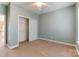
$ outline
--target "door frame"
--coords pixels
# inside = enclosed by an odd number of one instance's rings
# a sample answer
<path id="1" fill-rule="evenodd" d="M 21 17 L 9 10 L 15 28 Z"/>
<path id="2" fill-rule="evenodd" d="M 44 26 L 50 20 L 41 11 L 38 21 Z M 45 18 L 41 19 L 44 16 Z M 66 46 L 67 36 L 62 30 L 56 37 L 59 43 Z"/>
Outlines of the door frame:
<path id="1" fill-rule="evenodd" d="M 6 47 L 7 43 L 7 22 L 6 15 L 3 17 L 5 17 L 4 20 L 4 44 Z"/>
<path id="2" fill-rule="evenodd" d="M 18 15 L 18 46 L 20 44 L 19 39 L 19 18 L 22 17 L 26 19 L 27 25 L 27 38 L 26 42 L 29 42 L 29 17 L 23 16 L 22 15 Z"/>

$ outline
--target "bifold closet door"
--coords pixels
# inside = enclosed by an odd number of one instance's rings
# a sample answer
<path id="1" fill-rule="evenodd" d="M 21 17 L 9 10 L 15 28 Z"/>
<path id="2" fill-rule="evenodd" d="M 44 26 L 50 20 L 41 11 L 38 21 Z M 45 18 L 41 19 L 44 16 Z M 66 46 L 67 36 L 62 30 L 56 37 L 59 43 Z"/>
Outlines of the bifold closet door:
<path id="1" fill-rule="evenodd" d="M 19 17 L 19 28 L 18 26 L 19 30 L 19 42 L 21 42 L 27 40 L 27 22 L 26 18 L 22 17 Z"/>

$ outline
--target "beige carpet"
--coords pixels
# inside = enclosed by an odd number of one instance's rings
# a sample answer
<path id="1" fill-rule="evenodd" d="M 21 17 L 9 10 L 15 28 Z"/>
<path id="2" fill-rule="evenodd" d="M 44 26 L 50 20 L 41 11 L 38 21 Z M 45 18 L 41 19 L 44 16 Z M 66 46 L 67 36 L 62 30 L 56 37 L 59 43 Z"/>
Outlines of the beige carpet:
<path id="1" fill-rule="evenodd" d="M 11 50 L 6 47 L 1 46 L 3 47 L 0 47 L 0 56 L 3 57 L 78 57 L 78 55 L 76 51 L 75 47 L 70 46 L 66 45 L 64 45 L 60 44 L 47 41 L 43 40 L 36 40 L 34 41 L 33 41 L 29 43 L 25 42 L 20 44 L 20 47 L 19 47 L 15 49 L 13 49 Z"/>

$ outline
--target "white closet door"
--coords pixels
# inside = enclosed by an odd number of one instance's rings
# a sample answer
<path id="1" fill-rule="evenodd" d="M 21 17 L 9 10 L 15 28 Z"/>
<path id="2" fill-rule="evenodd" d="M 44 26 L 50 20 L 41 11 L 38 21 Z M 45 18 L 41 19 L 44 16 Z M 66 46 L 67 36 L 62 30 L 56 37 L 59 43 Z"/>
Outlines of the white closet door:
<path id="1" fill-rule="evenodd" d="M 21 17 L 19 17 L 19 42 L 21 42 L 27 40 L 27 20 L 25 18 Z"/>

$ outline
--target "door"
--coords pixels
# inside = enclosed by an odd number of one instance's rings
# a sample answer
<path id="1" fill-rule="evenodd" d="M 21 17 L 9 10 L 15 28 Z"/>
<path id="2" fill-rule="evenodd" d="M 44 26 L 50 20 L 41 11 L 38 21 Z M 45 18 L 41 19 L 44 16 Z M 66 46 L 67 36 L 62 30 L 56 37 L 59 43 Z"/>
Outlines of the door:
<path id="1" fill-rule="evenodd" d="M 5 24 L 6 26 L 5 22 L 6 16 L 4 15 L 0 15 L 0 47 L 5 45 L 6 43 L 6 39 L 5 34 L 6 36 L 6 31 Z"/>
<path id="2" fill-rule="evenodd" d="M 27 19 L 23 17 L 19 17 L 19 42 L 22 42 L 27 40 Z"/>

